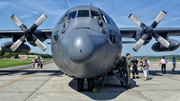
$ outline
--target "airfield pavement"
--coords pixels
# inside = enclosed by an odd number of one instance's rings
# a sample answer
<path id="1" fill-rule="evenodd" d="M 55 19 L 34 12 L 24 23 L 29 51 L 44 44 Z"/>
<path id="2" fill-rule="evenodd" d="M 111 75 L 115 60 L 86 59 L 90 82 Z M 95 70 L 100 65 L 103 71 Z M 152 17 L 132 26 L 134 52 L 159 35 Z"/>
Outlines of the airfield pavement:
<path id="1" fill-rule="evenodd" d="M 127 90 L 123 87 L 121 87 L 119 81 L 112 75 L 108 75 L 106 79 L 105 84 L 102 92 L 102 87 L 104 79 L 94 81 L 97 91 L 96 93 L 90 92 L 87 91 L 87 82 L 85 82 L 85 91 L 81 92 L 76 92 L 76 80 L 62 73 L 57 67 L 54 62 L 50 62 L 45 64 L 43 69 L 31 69 L 31 65 L 18 66 L 0 69 L 0 101 L 87 101 L 98 100 L 129 101 L 180 101 L 180 62 L 177 63 L 176 73 L 171 71 L 172 67 L 172 63 L 170 61 L 167 65 L 167 74 L 161 74 L 161 70 L 158 62 L 151 62 L 150 70 L 149 75 L 150 73 L 150 80 L 146 81 L 143 81 L 144 77 L 143 72 L 139 70 L 140 79 L 131 79 L 131 89 Z"/>

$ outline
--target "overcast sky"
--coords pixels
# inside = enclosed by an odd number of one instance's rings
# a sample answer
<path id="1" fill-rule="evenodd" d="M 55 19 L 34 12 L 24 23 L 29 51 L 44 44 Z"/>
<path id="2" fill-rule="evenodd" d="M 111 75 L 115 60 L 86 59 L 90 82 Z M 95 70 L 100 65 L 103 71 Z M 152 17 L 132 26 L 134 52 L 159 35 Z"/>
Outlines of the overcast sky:
<path id="1" fill-rule="evenodd" d="M 40 29 L 53 29 L 55 25 L 62 15 L 69 9 L 76 6 L 81 5 L 90 5 L 92 2 L 92 5 L 100 8 L 106 12 L 116 23 L 118 27 L 129 28 L 135 27 L 138 28 L 138 26 L 128 19 L 129 14 L 133 13 L 135 15 L 142 21 L 147 25 L 151 25 L 151 24 L 154 20 L 161 10 L 163 10 L 167 12 L 167 14 L 157 27 L 179 27 L 180 29 L 180 1 L 178 0 L 0 0 L 0 30 L 20 30 L 20 28 L 12 21 L 10 17 L 14 14 L 28 27 L 30 27 L 42 14 L 46 14 L 47 18 L 43 24 L 38 27 Z M 155 41 L 153 38 L 150 43 L 146 46 L 142 46 L 140 50 L 138 52 L 134 52 L 132 49 L 134 45 L 135 44 L 125 44 L 124 43 L 122 51 L 123 49 L 122 55 L 126 54 L 126 52 L 130 52 L 133 56 L 144 55 L 163 55 L 176 54 L 180 54 L 180 48 L 174 51 L 170 52 L 164 52 L 158 53 L 151 51 L 151 47 Z M 51 46 L 45 43 L 50 42 L 50 40 L 47 40 L 44 42 L 48 49 L 43 53 L 47 53 L 51 54 Z M 42 51 L 37 47 L 31 47 L 32 50 L 29 52 L 35 52 L 42 53 Z M 13 39 L 0 39 L 0 44 L 7 41 L 11 41 Z M 175 39 L 179 41 L 180 37 L 176 37 L 170 37 L 170 39 Z M 124 41 L 127 40 L 135 40 L 133 39 L 123 39 Z"/>

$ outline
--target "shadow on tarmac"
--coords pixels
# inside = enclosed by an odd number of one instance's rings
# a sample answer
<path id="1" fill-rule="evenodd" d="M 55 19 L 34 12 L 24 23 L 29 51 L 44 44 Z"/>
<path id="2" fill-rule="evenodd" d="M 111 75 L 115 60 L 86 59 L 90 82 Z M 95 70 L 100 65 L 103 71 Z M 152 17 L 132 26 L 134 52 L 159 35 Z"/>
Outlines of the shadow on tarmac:
<path id="1" fill-rule="evenodd" d="M 61 71 L 59 70 L 44 70 L 39 69 L 35 70 L 0 70 L 0 77 L 1 75 L 5 75 L 12 76 L 10 75 L 14 76 L 12 75 L 19 73 L 24 73 L 20 75 L 30 75 L 36 73 L 53 73 L 49 75 L 51 76 L 55 76 L 56 74 L 56 76 L 60 75 L 65 74 Z M 58 72 L 58 75 L 57 74 Z"/>
<path id="2" fill-rule="evenodd" d="M 100 80 L 96 80 L 95 83 L 95 87 L 97 90 L 96 94 L 95 92 L 89 92 L 88 90 L 88 86 L 87 86 L 88 84 L 85 80 L 84 85 L 84 91 L 80 92 L 77 91 L 77 81 L 74 79 L 73 79 L 69 82 L 69 86 L 76 91 L 78 92 L 76 93 L 80 93 L 85 95 L 94 100 L 110 100 L 114 99 L 124 92 L 127 91 L 125 87 L 121 86 L 120 82 L 115 78 L 116 77 L 112 75 L 108 75 L 105 82 L 104 86 L 103 87 L 104 78 L 103 78 Z M 139 87 L 133 79 L 131 79 L 131 89 L 135 87 Z"/>
<path id="3" fill-rule="evenodd" d="M 149 70 L 149 74 L 153 76 L 163 76 L 165 74 L 162 74 L 161 70 Z M 171 70 L 166 70 L 166 74 L 175 75 L 180 74 L 180 71 L 178 70 L 174 72 Z"/>

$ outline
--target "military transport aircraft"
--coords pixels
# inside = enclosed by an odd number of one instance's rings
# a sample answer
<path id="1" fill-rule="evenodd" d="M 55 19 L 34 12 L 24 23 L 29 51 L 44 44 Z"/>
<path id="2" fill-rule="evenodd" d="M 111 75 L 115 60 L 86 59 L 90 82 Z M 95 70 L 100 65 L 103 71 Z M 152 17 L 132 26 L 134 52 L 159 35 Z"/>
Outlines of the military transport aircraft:
<path id="1" fill-rule="evenodd" d="M 52 54 L 54 61 L 60 70 L 66 74 L 72 77 L 77 79 L 77 90 L 80 91 L 84 90 L 84 80 L 87 79 L 88 84 L 88 88 L 91 92 L 94 87 L 95 77 L 100 76 L 113 70 L 118 60 L 121 55 L 123 43 L 130 43 L 128 42 L 123 42 L 121 38 L 133 38 L 138 41 L 133 48 L 134 51 L 138 51 L 141 46 L 148 44 L 153 37 L 158 41 L 152 45 L 152 50 L 158 52 L 171 51 L 176 50 L 179 46 L 179 42 L 175 40 L 170 40 L 169 36 L 180 36 L 180 28 L 156 28 L 159 22 L 163 19 L 166 14 L 166 11 L 161 11 L 151 26 L 147 26 L 143 23 L 136 17 L 132 14 L 128 17 L 135 23 L 142 28 L 118 28 L 112 18 L 102 10 L 96 7 L 89 5 L 84 5 L 72 8 L 65 13 L 60 19 L 55 26 L 54 29 L 36 29 L 47 17 L 44 13 L 29 29 L 14 15 L 10 18 L 23 30 L 12 30 L 0 31 L 0 38 L 12 38 L 12 42 L 6 42 L 1 45 L 2 49 L 7 52 L 22 53 L 26 53 L 31 50 L 29 46 L 24 43 L 26 39 L 30 44 L 34 46 L 38 46 L 42 51 L 46 50 L 46 46 L 42 43 L 47 39 L 51 39 L 51 48 Z"/>

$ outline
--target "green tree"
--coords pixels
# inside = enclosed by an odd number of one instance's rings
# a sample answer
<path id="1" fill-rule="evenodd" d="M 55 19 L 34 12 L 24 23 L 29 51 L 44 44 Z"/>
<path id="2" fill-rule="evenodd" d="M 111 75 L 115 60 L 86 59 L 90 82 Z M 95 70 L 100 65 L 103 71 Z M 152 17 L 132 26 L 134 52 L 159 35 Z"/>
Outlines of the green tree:
<path id="1" fill-rule="evenodd" d="M 3 56 L 5 53 L 5 51 L 1 50 L 0 51 L 0 56 Z"/>
<path id="2" fill-rule="evenodd" d="M 9 53 L 5 53 L 3 56 L 7 58 L 11 57 L 11 54 Z"/>

